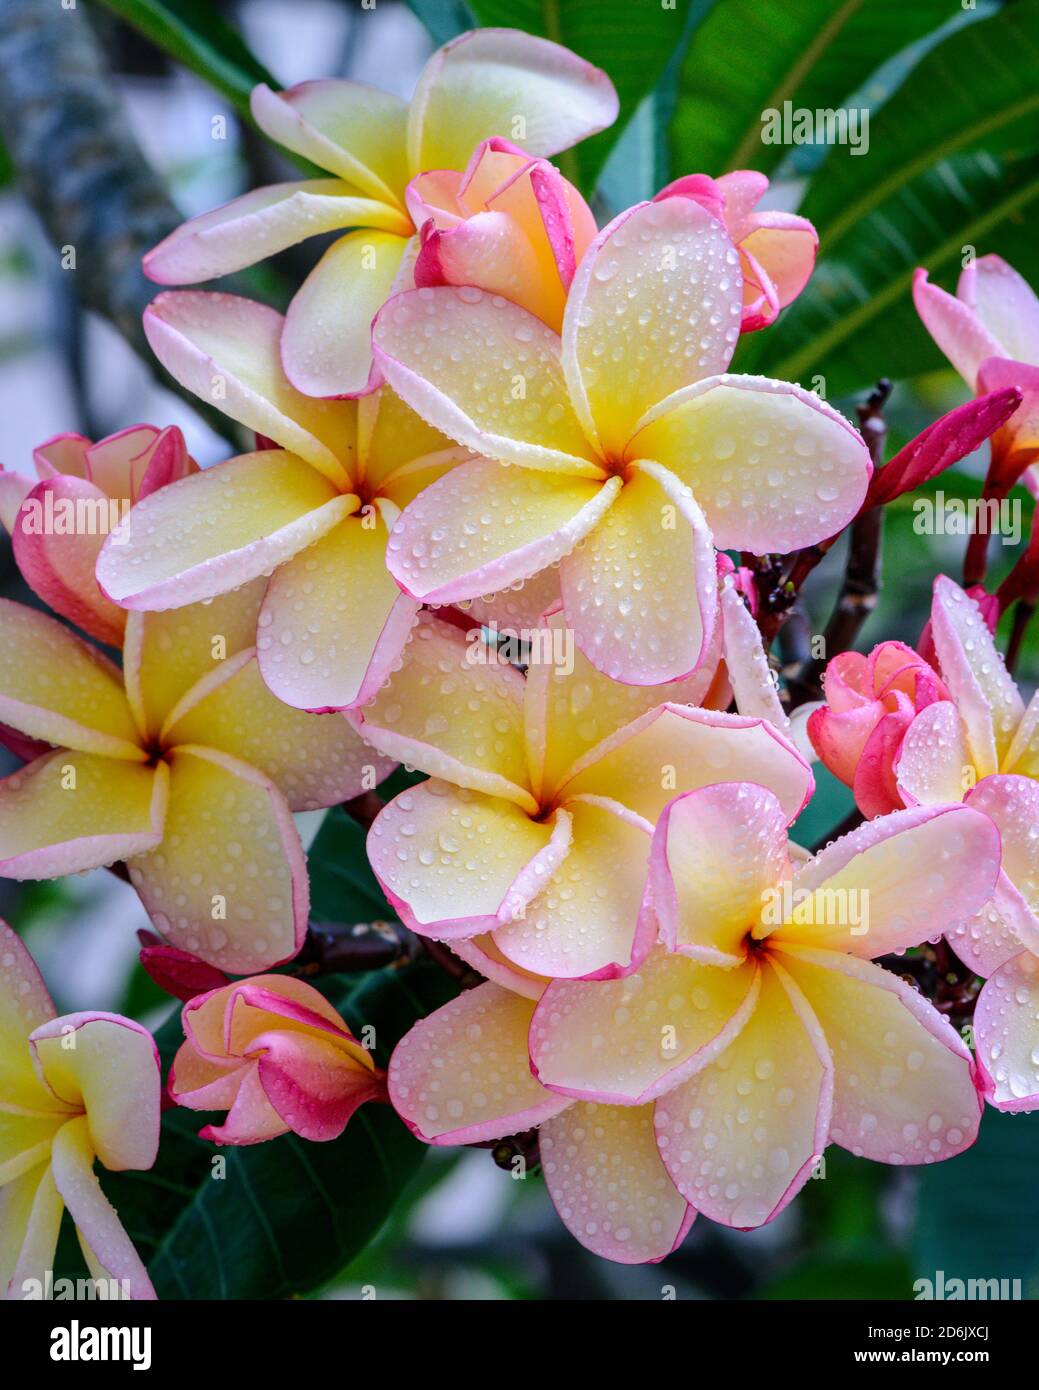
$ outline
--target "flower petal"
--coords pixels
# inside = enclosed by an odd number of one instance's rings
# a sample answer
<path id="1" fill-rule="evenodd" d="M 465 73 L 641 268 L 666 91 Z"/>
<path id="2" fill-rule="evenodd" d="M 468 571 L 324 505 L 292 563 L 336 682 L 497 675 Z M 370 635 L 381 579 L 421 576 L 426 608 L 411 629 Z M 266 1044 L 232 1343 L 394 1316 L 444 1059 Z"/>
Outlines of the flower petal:
<path id="1" fill-rule="evenodd" d="M 982 1108 L 972 1079 L 972 1057 L 957 1032 L 912 986 L 872 963 L 836 952 L 783 945 L 780 960 L 805 995 L 822 1028 L 834 1059 L 834 1097 L 830 1139 L 855 1154 L 888 1164 L 929 1163 L 954 1156 L 975 1141 Z"/>
<path id="2" fill-rule="evenodd" d="M 481 455 L 533 468 L 600 479 L 605 475 L 574 414 L 563 377 L 558 336 L 536 317 L 506 300 L 472 287 L 442 287 L 413 290 L 396 296 L 377 314 L 373 326 L 373 353 L 387 381 L 409 406 L 436 428 Z"/>
<path id="3" fill-rule="evenodd" d="M 39 970 L 21 939 L 6 923 L 0 920 L 0 1115 L 6 1110 L 39 1114 L 63 1109 L 41 1084 L 32 1065 L 28 1037 L 31 1032 L 55 1016 L 54 1007 Z"/>
<path id="4" fill-rule="evenodd" d="M 806 803 L 815 782 L 807 762 L 770 723 L 758 720 L 670 703 L 658 706 L 611 735 L 578 760 L 557 796 L 557 802 L 582 793 L 610 797 L 653 823 L 674 795 L 721 781 L 754 781 L 775 793 L 788 820 L 792 821 Z"/>
<path id="5" fill-rule="evenodd" d="M 665 1167 L 683 1196 L 701 1213 L 722 1224 L 744 1229 L 757 1227 L 774 1218 L 804 1185 L 827 1144 L 833 1097 L 833 1065 L 825 1037 L 802 994 L 783 969 L 771 962 L 763 969 L 759 1000 L 746 1024 L 720 1057 L 656 1103 L 655 1114 L 657 1141 Z"/>
<path id="6" fill-rule="evenodd" d="M 365 739 L 388 756 L 450 782 L 511 800 L 534 815 L 539 807 L 529 788 L 523 731 L 524 680 L 520 672 L 479 640 L 479 628 L 466 632 L 427 613 L 416 624 L 400 665 L 370 703 L 352 714 L 352 721 Z"/>
<path id="7" fill-rule="evenodd" d="M 751 782 L 727 782 L 708 786 L 675 798 L 663 810 L 654 833 L 646 906 L 658 920 L 665 946 L 708 964 L 730 967 L 745 959 L 749 925 L 760 919 L 769 891 L 791 874 L 787 844 L 787 818 L 773 793 Z"/>
<path id="8" fill-rule="evenodd" d="M 635 206 L 617 217 L 598 236 L 582 259 L 570 290 L 563 325 L 563 366 L 572 399 L 588 434 L 610 458 L 658 457 L 651 452 L 630 453 L 629 443 L 643 415 L 678 389 L 726 370 L 738 339 L 743 285 L 736 252 L 723 225 L 695 201 L 678 197 Z"/>
<path id="9" fill-rule="evenodd" d="M 957 291 L 958 297 L 974 309 L 982 325 L 1000 345 L 1000 350 L 996 355 L 1039 366 L 1039 298 L 1023 277 L 999 256 L 990 254 L 973 260 L 964 268 Z"/>
<path id="10" fill-rule="evenodd" d="M 41 1287 L 45 1285 L 48 1272 L 53 1270 L 64 1205 L 55 1185 L 50 1163 L 39 1165 L 0 1190 L 0 1288 L 7 1300 L 26 1298 L 34 1280 Z"/>
<path id="11" fill-rule="evenodd" d="M 535 858 L 547 850 L 553 839 L 553 825 L 535 821 L 513 801 L 453 786 L 434 778 L 400 794 L 377 815 L 368 837 L 368 857 L 385 894 L 407 926 L 421 934 L 448 941 L 497 929 L 500 912 L 512 906 L 516 882 Z"/>
<path id="12" fill-rule="evenodd" d="M 397 1046 L 390 1061 L 388 1080 L 391 1101 L 404 1122 L 420 1139 L 432 1144 L 464 1144 L 494 1139 L 522 1131 L 561 1112 L 570 1102 L 544 1089 L 531 1074 L 526 1042 L 533 1002 L 489 982 L 465 992 L 416 1024 Z"/>
<path id="13" fill-rule="evenodd" d="M 913 299 L 917 312 L 934 341 L 971 388 L 975 388 L 979 366 L 986 358 L 1006 356 L 1003 346 L 984 325 L 975 311 L 962 301 L 929 282 L 927 270 L 918 267 L 913 278 Z"/>
<path id="14" fill-rule="evenodd" d="M 386 569 L 387 527 L 377 507 L 347 518 L 280 568 L 272 577 L 259 618 L 257 646 L 262 677 L 277 698 L 301 709 L 324 711 L 352 707 L 372 697 L 384 683 L 401 657 L 418 612 L 418 602 L 401 592 Z"/>
<path id="15" fill-rule="evenodd" d="M 145 757 L 118 669 L 101 653 L 52 617 L 9 600 L 0 598 L 0 646 L 6 654 L 0 678 L 0 720 L 32 738 L 100 754 L 114 759 L 143 761 Z"/>
<path id="16" fill-rule="evenodd" d="M 258 1079 L 270 1103 L 294 1133 L 314 1142 L 327 1142 L 339 1136 L 358 1107 L 368 1101 L 385 1096 L 382 1079 L 330 1042 L 274 1029 L 256 1039 L 255 1046 L 259 1050 Z"/>
<path id="17" fill-rule="evenodd" d="M 616 804 L 603 800 L 594 801 L 570 800 L 565 809 L 572 821 L 572 841 L 562 863 L 522 911 L 494 932 L 494 942 L 507 959 L 533 974 L 565 978 L 611 978 L 639 963 L 655 939 L 655 931 L 637 940 L 639 910 L 650 847 L 649 827 Z"/>
<path id="18" fill-rule="evenodd" d="M 187 746 L 178 748 L 171 760 L 170 798 L 163 842 L 152 853 L 135 855 L 129 862 L 130 877 L 159 933 L 174 944 L 231 973 L 250 974 L 292 958 L 300 948 L 306 928 L 309 898 L 305 859 L 288 806 L 272 782 L 252 767 L 207 747 Z"/>
<path id="19" fill-rule="evenodd" d="M 103 592 L 124 608 L 180 607 L 209 599 L 269 572 L 326 534 L 358 506 L 356 497 L 340 495 L 319 472 L 294 454 L 278 449 L 235 457 L 174 483 L 141 500 L 103 546 L 97 566 L 97 578 Z"/>
<path id="20" fill-rule="evenodd" d="M 627 1105 L 642 1104 L 668 1091 L 722 1052 L 753 1010 L 759 989 L 758 968 L 754 961 L 727 971 L 658 949 L 649 955 L 637 972 L 618 979 L 603 981 L 555 980 L 546 988 L 530 1023 L 530 1054 L 532 1071 L 550 1089 L 575 1098 Z"/>
<path id="21" fill-rule="evenodd" d="M 748 254 L 764 269 L 776 291 L 780 308 L 787 306 L 802 292 L 812 273 L 818 247 L 818 235 L 812 223 L 794 214 L 768 210 L 752 215 L 753 229 L 741 240 L 741 250 Z"/>
<path id="22" fill-rule="evenodd" d="M 741 714 L 766 719 L 789 737 L 790 721 L 780 700 L 760 631 L 754 619 L 739 593 L 731 576 L 727 576 L 721 585 L 720 602 L 725 660 L 737 707 Z"/>
<path id="23" fill-rule="evenodd" d="M 601 481 L 523 468 L 508 468 L 490 459 L 465 461 L 423 491 L 404 509 L 390 536 L 386 564 L 403 589 L 414 597 L 438 604 L 452 603 L 494 592 L 535 575 L 570 553 L 600 522 L 622 488 L 618 478 Z"/>
<path id="24" fill-rule="evenodd" d="M 512 136 L 532 155 L 549 156 L 568 148 L 613 123 L 618 113 L 618 98 L 607 75 L 562 46 L 514 29 L 487 28 L 468 31 L 436 51 L 427 63 L 416 86 L 408 116 L 408 157 L 413 174 L 428 169 L 464 169 L 475 146 L 490 136 Z"/>
<path id="25" fill-rule="evenodd" d="M 864 442 L 847 420 L 813 393 L 794 384 L 751 376 L 722 376 L 703 380 L 669 396 L 647 415 L 628 446 L 627 458 L 651 458 L 670 470 L 692 489 L 719 548 L 744 549 L 757 553 L 793 550 L 833 536 L 856 514 L 866 494 L 872 467 Z"/>
<path id="26" fill-rule="evenodd" d="M 1039 1108 L 1039 1066 L 1035 1060 L 1039 1052 L 1039 1025 L 1035 1019 L 1039 995 L 1039 959 L 1028 950 L 1014 956 L 998 968 L 984 986 L 978 999 L 973 1022 L 979 1068 L 986 1097 L 996 1109 L 1012 1112 L 1026 1112 Z"/>
<path id="27" fill-rule="evenodd" d="M 386 203 L 359 196 L 338 178 L 273 184 L 255 190 L 185 222 L 143 257 L 142 267 L 150 280 L 163 285 L 191 284 L 229 274 L 297 244 L 309 236 L 355 226 L 380 229 L 406 237 L 412 229 L 406 216 Z"/>
<path id="28" fill-rule="evenodd" d="M 33 487 L 33 481 L 9 470 L 0 465 L 0 524 L 10 535 L 13 531 L 16 516 L 25 498 Z"/>
<path id="29" fill-rule="evenodd" d="M 791 885 L 793 913 L 768 938 L 844 952 L 869 959 L 920 944 L 982 907 L 995 889 L 1000 863 L 999 833 L 989 817 L 961 805 L 913 808 L 878 817 L 832 843 L 796 872 Z"/>
<path id="30" fill-rule="evenodd" d="M 200 291 L 173 291 L 159 294 L 144 313 L 145 334 L 158 359 L 181 385 L 256 432 L 299 455 L 339 488 L 348 488 L 356 437 L 356 406 L 343 402 L 315 400 L 298 392 L 286 378 L 280 359 L 283 317 L 269 307 L 238 296 Z"/>
<path id="31" fill-rule="evenodd" d="M 565 558 L 559 570 L 564 606 L 579 646 L 592 663 L 612 678 L 633 684 L 655 685 L 692 675 L 709 654 L 717 615 L 717 569 L 711 537 L 699 507 L 689 490 L 669 471 L 646 461 L 633 465 L 618 498 L 580 547 Z"/>
<path id="32" fill-rule="evenodd" d="M 493 934 L 489 933 L 472 937 L 453 939 L 450 944 L 451 952 L 485 978 L 499 984 L 509 991 L 531 999 L 538 999 L 549 981 L 543 977 L 534 975 L 521 969 L 505 958 L 494 942 Z"/>
<path id="33" fill-rule="evenodd" d="M 183 713 L 172 721 L 166 733 L 167 745 L 200 744 L 215 748 L 257 769 L 277 786 L 293 811 L 317 810 L 353 798 L 389 774 L 395 765 L 365 744 L 345 719 L 335 714 L 310 714 L 293 708 L 276 698 L 264 683 L 254 654 L 246 653 L 228 660 L 222 673 L 186 701 Z"/>
<path id="34" fill-rule="evenodd" d="M 579 1102 L 542 1124 L 539 1131 L 541 1162 L 549 1194 L 563 1223 L 584 1246 L 601 1257 L 626 1264 L 658 1262 L 679 1247 L 696 1215 L 675 1187 L 661 1161 L 654 1135 L 653 1112 L 651 1106 L 631 1107 Z"/>
<path id="35" fill-rule="evenodd" d="M 38 759 L 0 781 L 0 876 L 18 879 L 51 878 L 107 865 L 158 846 L 162 838 L 169 783 L 163 765 L 153 768 L 123 760 L 61 749 Z"/>
<path id="36" fill-rule="evenodd" d="M 973 759 L 956 706 L 948 700 L 940 700 L 922 710 L 910 724 L 903 738 L 895 769 L 898 792 L 908 804 L 940 804 L 960 800 L 975 777 Z"/>
<path id="37" fill-rule="evenodd" d="M 340 237 L 327 249 L 297 291 L 287 311 L 281 341 L 281 354 L 286 376 L 295 388 L 310 397 L 358 396 L 374 387 L 371 341 L 371 321 L 392 292 L 408 242 L 406 235 L 364 229 Z"/>
<path id="38" fill-rule="evenodd" d="M 407 108 L 399 98 L 369 85 L 337 79 L 304 82 L 276 94 L 263 82 L 252 90 L 250 105 L 256 123 L 273 140 L 359 188 L 370 197 L 400 207 L 407 178 L 405 135 Z"/>
<path id="39" fill-rule="evenodd" d="M 132 1299 L 154 1300 L 156 1295 L 144 1265 L 93 1171 L 94 1154 L 91 1146 L 86 1116 L 66 1122 L 55 1138 L 52 1157 L 53 1173 L 55 1185 L 76 1225 L 77 1231 L 98 1266 L 112 1280 L 128 1281 Z"/>

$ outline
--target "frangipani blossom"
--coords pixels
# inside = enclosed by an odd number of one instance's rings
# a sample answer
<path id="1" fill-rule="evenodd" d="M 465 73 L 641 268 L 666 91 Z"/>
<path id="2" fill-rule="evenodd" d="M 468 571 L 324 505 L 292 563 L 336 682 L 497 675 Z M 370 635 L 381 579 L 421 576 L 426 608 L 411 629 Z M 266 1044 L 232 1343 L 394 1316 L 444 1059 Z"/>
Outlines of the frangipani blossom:
<path id="1" fill-rule="evenodd" d="M 206 1124 L 199 1136 L 219 1144 L 254 1144 L 292 1132 L 310 1141 L 328 1141 L 340 1136 L 357 1107 L 369 1100 L 385 1098 L 385 1082 L 366 1049 L 357 1041 L 336 1010 L 311 985 L 284 975 L 265 975 L 230 984 L 190 1000 L 181 1013 L 186 1040 L 175 1057 L 168 1081 L 169 1094 L 178 1104 L 194 1110 L 228 1110 L 227 1120 L 220 1126 Z"/>
<path id="2" fill-rule="evenodd" d="M 365 746 L 342 717 L 304 714 L 274 699 L 260 677 L 253 643 L 263 584 L 256 582 L 220 599 L 162 614 L 129 614 L 122 670 L 54 619 L 8 600 L 0 600 L 0 643 L 7 657 L 0 673 L 0 721 L 55 746 L 0 782 L 0 877 L 40 880 L 124 861 L 157 930 L 172 943 L 231 973 L 251 973 L 295 956 L 306 931 L 309 897 L 305 858 L 291 812 L 340 803 L 386 775 L 392 765 Z"/>
<path id="3" fill-rule="evenodd" d="M 832 535 L 859 509 L 871 465 L 861 436 L 820 398 L 791 384 L 723 374 L 739 335 L 743 292 L 737 254 L 722 224 L 691 199 L 676 197 L 631 208 L 602 232 L 581 261 L 567 300 L 561 337 L 516 304 L 470 287 L 421 289 L 398 295 L 379 312 L 373 328 L 374 352 L 388 382 L 425 419 L 485 458 L 462 464 L 405 508 L 390 538 L 387 564 L 407 593 L 433 603 L 454 603 L 508 587 L 558 561 L 565 610 L 580 649 L 605 674 L 632 684 L 653 685 L 690 675 L 710 651 L 718 601 L 713 547 L 786 551 Z"/>
<path id="4" fill-rule="evenodd" d="M 644 903 L 662 937 L 635 973 L 611 981 L 538 980 L 528 1000 L 488 981 L 415 1026 L 394 1052 L 389 1071 L 390 1099 L 414 1132 L 431 1144 L 465 1143 L 507 1135 L 538 1123 L 543 1170 L 555 1206 L 575 1237 L 599 1255 L 627 1262 L 661 1259 L 682 1240 L 695 1210 L 726 1225 L 753 1228 L 775 1217 L 804 1184 L 829 1141 L 887 1164 L 928 1163 L 952 1156 L 974 1141 L 981 1111 L 969 1051 L 947 1021 L 909 986 L 868 959 L 922 941 L 991 892 L 999 864 L 999 837 L 989 818 L 962 806 L 908 810 L 864 826 L 797 867 L 786 833 L 787 816 L 775 795 L 756 783 L 720 783 L 679 796 L 667 806 L 655 829 Z"/>
<path id="5" fill-rule="evenodd" d="M 634 967 L 650 947 L 656 931 L 640 904 L 653 823 L 675 790 L 699 786 L 720 776 L 755 775 L 777 791 L 789 822 L 800 812 L 813 784 L 805 762 L 770 723 L 693 706 L 707 697 L 715 672 L 707 666 L 688 680 L 652 690 L 612 683 L 575 652 L 572 668 L 547 656 L 553 641 L 569 635 L 559 614 L 545 622 L 526 678 L 470 633 L 424 614 L 399 668 L 370 705 L 350 716 L 363 736 L 382 752 L 430 774 L 431 780 L 400 794 L 383 809 L 371 827 L 367 846 L 371 865 L 402 920 L 418 933 L 443 940 L 484 974 L 526 991 L 530 975 L 609 978 Z"/>
<path id="6" fill-rule="evenodd" d="M 168 484 L 199 470 L 187 451 L 181 431 L 175 425 L 161 430 L 149 425 L 135 425 L 94 443 L 77 434 L 58 435 L 33 451 L 39 482 L 0 469 L 0 522 L 11 535 L 15 558 L 27 583 L 50 607 L 101 641 L 120 647 L 127 614 L 100 591 L 95 576 L 96 559 L 106 538 L 134 503 Z"/>
<path id="7" fill-rule="evenodd" d="M 753 211 L 770 186 L 767 176 L 752 170 L 737 170 L 715 179 L 703 174 L 688 175 L 672 182 L 657 195 L 657 201 L 674 196 L 690 197 L 722 222 L 739 252 L 744 286 L 741 332 L 752 332 L 771 325 L 781 310 L 798 297 L 813 273 L 819 238 L 812 223 L 794 214 L 773 210 Z"/>
<path id="8" fill-rule="evenodd" d="M 96 1160 L 112 1171 L 150 1169 L 158 1150 L 161 1080 L 157 1050 L 149 1032 L 128 1018 L 106 1013 L 79 1013 L 58 1017 L 38 970 L 18 935 L 0 921 L 0 1297 L 16 1300 L 29 1296 L 30 1280 L 42 1291 L 54 1266 L 63 1209 L 69 1210 L 92 1279 L 126 1281 L 133 1299 L 155 1299 L 154 1289 L 141 1260 L 93 1171 Z"/>
<path id="9" fill-rule="evenodd" d="M 115 602 L 134 610 L 170 609 L 210 598 L 263 575 L 272 575 L 263 601 L 256 643 L 262 677 L 279 698 L 298 708 L 320 711 L 347 707 L 372 696 L 398 657 L 420 605 L 402 593 L 386 568 L 386 538 L 402 507 L 426 485 L 469 455 L 427 426 L 386 388 L 360 401 L 316 401 L 300 394 L 286 379 L 278 358 L 282 316 L 262 305 L 239 297 L 201 292 L 161 294 L 145 312 L 145 329 L 156 356 L 178 381 L 204 399 L 214 399 L 227 415 L 281 446 L 226 460 L 143 500 L 105 544 L 96 567 L 99 585 Z"/>
<path id="10" fill-rule="evenodd" d="M 556 331 L 560 331 L 566 298 L 579 262 L 598 231 L 593 216 L 579 192 L 545 160 L 533 158 L 504 139 L 490 139 L 476 148 L 464 174 L 443 170 L 421 174 L 408 185 L 407 204 L 416 226 L 420 229 L 421 248 L 414 267 L 414 284 L 419 287 L 446 285 L 474 285 L 505 297 L 536 315 Z"/>
<path id="11" fill-rule="evenodd" d="M 552 156 L 613 123 L 618 111 L 617 96 L 607 75 L 557 44 L 509 29 L 483 29 L 463 34 L 437 51 L 423 69 L 410 105 L 377 89 L 345 80 L 309 81 L 277 94 L 261 83 L 251 94 L 252 113 L 258 125 L 273 140 L 329 172 L 331 176 L 263 187 L 184 224 L 145 258 L 145 272 L 161 285 L 196 283 L 243 268 L 315 234 L 354 227 L 327 250 L 295 296 L 286 319 L 282 345 L 285 372 L 296 387 L 313 396 L 359 394 L 373 387 L 369 330 L 372 316 L 408 271 L 405 252 L 415 228 L 406 196 L 408 182 L 425 171 L 464 170 L 477 145 L 495 135 L 517 141 L 532 157 Z M 560 181 L 552 178 L 553 192 L 541 215 L 553 218 Z M 499 250 L 506 253 L 514 244 L 507 230 Z"/>
<path id="12" fill-rule="evenodd" d="M 999 256 L 987 255 L 972 261 L 962 270 L 955 297 L 929 283 L 927 272 L 921 268 L 915 272 L 913 294 L 917 311 L 936 343 L 976 395 L 1010 387 L 1018 388 L 1025 399 L 1009 421 L 993 436 L 991 481 L 1007 489 L 1027 469 L 1024 480 L 1034 494 L 1039 486 L 1031 466 L 1039 455 L 1039 298 L 1023 278 Z"/>

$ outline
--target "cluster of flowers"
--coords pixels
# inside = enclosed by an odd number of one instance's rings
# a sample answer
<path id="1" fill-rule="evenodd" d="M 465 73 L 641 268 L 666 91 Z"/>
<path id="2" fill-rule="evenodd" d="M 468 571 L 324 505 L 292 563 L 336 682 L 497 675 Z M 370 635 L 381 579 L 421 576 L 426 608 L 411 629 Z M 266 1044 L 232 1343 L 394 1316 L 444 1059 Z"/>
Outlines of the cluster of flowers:
<path id="1" fill-rule="evenodd" d="M 749 573 L 722 552 L 789 554 L 827 541 L 865 511 L 927 481 L 994 432 L 990 494 L 1009 487 L 1037 457 L 1039 302 L 1002 261 L 977 261 L 955 300 L 921 280 L 916 291 L 923 319 L 978 394 L 875 472 L 860 432 L 817 396 L 789 383 L 726 373 L 740 335 L 765 329 L 805 285 L 815 260 L 815 230 L 796 215 L 756 210 L 768 181 L 755 173 L 685 177 L 599 230 L 587 203 L 546 158 L 610 124 L 618 106 L 608 78 L 559 46 L 509 30 L 466 34 L 430 59 L 410 105 L 348 81 L 254 91 L 252 112 L 266 134 L 329 175 L 257 190 L 182 226 L 145 259 L 152 279 L 173 286 L 219 277 L 317 233 L 341 230 L 282 316 L 257 302 L 202 290 L 161 292 L 144 317 L 153 351 L 176 380 L 256 434 L 256 450 L 199 471 L 177 430 L 138 426 L 96 444 L 65 434 L 36 450 L 37 482 L 0 472 L 0 513 L 25 580 L 66 623 L 13 602 L 0 602 L 0 737 L 26 764 L 0 784 L 0 874 L 41 879 L 122 862 L 161 940 L 145 953 L 184 998 L 184 1042 L 167 1083 L 174 1103 L 229 1114 L 202 1134 L 220 1144 L 337 1137 L 361 1102 L 388 1099 L 417 1136 L 434 1145 L 484 1142 L 540 1126 L 540 1161 L 560 1218 L 587 1248 L 620 1262 L 658 1260 L 675 1248 L 697 1214 L 744 1229 L 769 1221 L 797 1194 L 829 1141 L 885 1163 L 934 1163 L 973 1143 L 983 1105 L 1039 1107 L 1039 705 L 1025 708 L 988 631 L 995 599 L 939 578 L 932 621 L 916 652 L 898 642 L 834 658 L 822 703 L 796 728 L 781 704 L 755 617 Z M 51 1264 L 64 1202 L 91 1267 L 151 1296 L 147 1274 L 92 1173 L 95 1158 L 111 1169 L 149 1167 L 157 1151 L 161 1077 L 147 1033 L 104 1013 L 59 1019 L 20 941 L 5 928 L 0 943 L 0 1281 L 12 1293 Z M 385 805 L 370 829 L 369 860 L 401 920 L 485 977 L 404 1037 L 385 1076 L 316 989 L 272 968 L 295 958 L 307 932 L 309 879 L 293 812 L 336 805 L 376 786 L 401 762 L 429 776 Z M 977 1006 L 978 1061 L 944 1017 L 902 978 L 872 961 L 942 935 L 987 982 Z M 867 822 L 813 857 L 787 838 L 812 793 L 815 755 L 852 787 Z M 35 525 L 41 511 L 132 502 L 112 534 Z M 532 636 L 527 669 L 503 659 L 488 629 L 501 621 Z M 869 913 L 832 912 L 861 894 Z M 536 659 L 572 642 L 566 663 Z"/>

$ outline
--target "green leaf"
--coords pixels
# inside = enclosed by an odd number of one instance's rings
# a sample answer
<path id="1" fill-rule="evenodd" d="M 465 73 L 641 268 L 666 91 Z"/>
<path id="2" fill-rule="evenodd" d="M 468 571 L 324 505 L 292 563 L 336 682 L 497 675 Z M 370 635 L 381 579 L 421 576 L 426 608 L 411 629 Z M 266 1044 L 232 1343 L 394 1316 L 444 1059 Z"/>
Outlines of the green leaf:
<path id="1" fill-rule="evenodd" d="M 198 75 L 227 98 L 240 114 L 250 120 L 249 95 L 254 85 L 264 82 L 276 89 L 281 86 L 255 57 L 237 32 L 227 24 L 208 0 L 103 0 L 107 7 L 172 57 Z"/>
<path id="2" fill-rule="evenodd" d="M 762 113 L 769 108 L 781 109 L 785 100 L 812 110 L 834 108 L 891 56 L 949 19 L 951 9 L 945 0 L 797 0 L 721 0 L 697 30 L 680 71 L 678 103 L 671 134 L 677 171 L 719 174 L 736 168 L 753 168 L 769 173 L 789 151 L 784 146 L 762 143 Z"/>
<path id="3" fill-rule="evenodd" d="M 316 1144 L 291 1135 L 250 1147 L 218 1149 L 196 1137 L 209 1116 L 175 1109 L 163 1116 L 159 1161 L 148 1173 L 99 1174 L 104 1188 L 147 1265 L 160 1299 L 274 1299 L 310 1292 L 325 1283 L 359 1253 L 378 1231 L 423 1160 L 427 1148 L 413 1137 L 388 1105 L 367 1103 L 352 1118 L 340 1139 Z M 377 1063 L 385 1065 L 394 1044 L 416 1022 L 455 994 L 456 984 L 428 960 L 403 967 L 376 972 L 357 982 L 318 983 L 357 1033 L 366 1025 L 375 1029 Z M 183 1038 L 178 1010 L 156 1035 L 165 1065 Z M 226 1161 L 226 1175 L 217 1178 L 212 1160 L 217 1156 Z"/>
<path id="4" fill-rule="evenodd" d="M 308 861 L 311 895 L 311 918 L 319 923 L 335 922 L 349 925 L 362 922 L 395 920 L 396 915 L 386 900 L 369 864 L 365 850 L 366 831 L 340 807 L 334 807 L 327 815 L 309 851 Z"/>
<path id="5" fill-rule="evenodd" d="M 969 249 L 1003 254 L 1026 278 L 1039 281 L 1039 243 L 1032 224 L 1039 186 L 1039 5 L 1012 6 L 992 17 L 958 29 L 924 56 L 907 81 L 870 121 L 869 152 L 855 157 L 849 146 L 834 146 L 815 176 L 799 211 L 814 222 L 820 235 L 821 258 L 809 287 L 772 328 L 743 345 L 735 368 L 808 381 L 821 374 L 831 398 L 861 388 L 882 375 L 898 378 L 933 369 L 943 360 L 915 315 L 910 296 L 912 273 L 918 264 L 952 284 Z"/>
<path id="6" fill-rule="evenodd" d="M 409 7 L 423 23 L 435 43 L 440 46 L 458 35 L 476 26 L 476 22 L 466 0 L 407 0 Z"/>
<path id="7" fill-rule="evenodd" d="M 1039 1289 L 1039 1208 L 1034 1197 L 1039 1187 L 1039 1114 L 1011 1115 L 988 1109 L 983 1116 L 979 1139 L 969 1150 L 953 1159 L 920 1170 L 913 1247 L 914 1278 L 934 1279 L 940 1269 L 947 1279 L 1022 1279 L 1024 1297 L 1035 1296 Z"/>
<path id="8" fill-rule="evenodd" d="M 675 0 L 674 8 L 665 8 L 659 0 L 470 0 L 480 25 L 511 27 L 558 42 L 607 72 L 619 93 L 620 111 L 616 124 L 556 159 L 565 174 L 589 192 L 593 189 L 607 157 L 643 99 L 654 89 L 671 61 L 681 55 L 693 23 L 705 7 L 701 0 Z"/>

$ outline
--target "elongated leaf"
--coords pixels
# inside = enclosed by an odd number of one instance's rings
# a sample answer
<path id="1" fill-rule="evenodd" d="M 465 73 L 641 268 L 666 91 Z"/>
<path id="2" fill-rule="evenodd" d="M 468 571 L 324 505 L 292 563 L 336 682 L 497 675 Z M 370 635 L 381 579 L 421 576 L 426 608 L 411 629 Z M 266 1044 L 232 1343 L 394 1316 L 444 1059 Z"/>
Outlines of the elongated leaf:
<path id="1" fill-rule="evenodd" d="M 678 102 L 672 127 L 675 172 L 706 172 L 716 176 L 730 169 L 753 168 L 769 173 L 789 151 L 784 146 L 762 143 L 762 112 L 782 108 L 785 100 L 813 110 L 835 107 L 890 57 L 951 18 L 947 0 L 797 0 L 722 0 L 695 32 L 680 72 Z"/>
<path id="2" fill-rule="evenodd" d="M 644 97 L 653 90 L 671 60 L 682 51 L 692 25 L 707 7 L 702 1 L 678 0 L 668 9 L 657 0 L 469 0 L 480 25 L 515 28 L 559 42 L 606 71 L 616 87 L 620 101 L 620 114 L 614 126 L 589 140 L 557 161 L 568 177 L 575 177 L 587 193 L 593 190 L 605 160 Z"/>
<path id="3" fill-rule="evenodd" d="M 243 116 L 250 118 L 249 93 L 257 83 L 265 82 L 275 88 L 281 86 L 254 56 L 240 36 L 222 18 L 208 0 L 103 0 L 109 8 L 160 48 L 222 93 Z"/>
<path id="4" fill-rule="evenodd" d="M 394 920 L 396 915 L 386 900 L 370 867 L 365 851 L 366 831 L 340 808 L 336 807 L 329 812 L 311 848 L 308 858 L 311 892 L 311 918 L 318 922 L 356 923 Z"/>
<path id="5" fill-rule="evenodd" d="M 335 1275 L 376 1234 L 424 1157 L 426 1147 L 413 1138 L 388 1105 L 369 1103 L 356 1112 L 339 1140 L 313 1144 L 291 1135 L 252 1147 L 218 1149 L 196 1137 L 209 1116 L 177 1109 L 164 1115 L 158 1163 L 148 1173 L 98 1174 L 146 1263 L 160 1298 L 280 1298 L 313 1290 Z M 451 997 L 455 983 L 429 961 L 421 961 L 404 968 L 377 971 L 357 984 L 335 983 L 324 990 L 355 1031 L 374 1027 L 376 1060 L 384 1066 L 395 1043 L 413 1023 Z M 160 1031 L 157 1040 L 166 1065 L 182 1039 L 178 1010 Z"/>

